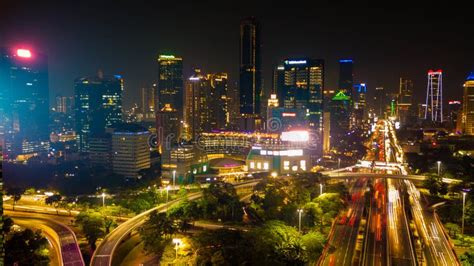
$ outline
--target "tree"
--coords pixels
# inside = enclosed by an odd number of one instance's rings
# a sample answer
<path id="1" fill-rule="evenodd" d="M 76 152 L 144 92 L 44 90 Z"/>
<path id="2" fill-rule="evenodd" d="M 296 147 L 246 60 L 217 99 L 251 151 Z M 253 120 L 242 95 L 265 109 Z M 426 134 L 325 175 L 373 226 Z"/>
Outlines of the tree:
<path id="1" fill-rule="evenodd" d="M 474 265 L 474 252 L 472 251 L 468 251 L 470 252 L 466 252 L 462 255 L 460 257 L 461 264 L 464 266 L 469 266 Z"/>
<path id="2" fill-rule="evenodd" d="M 2 227 L 3 233 L 4 235 L 9 233 L 14 223 L 12 219 L 10 217 L 6 216 L 4 216 L 3 219 L 3 229 Z"/>
<path id="3" fill-rule="evenodd" d="M 176 231 L 173 220 L 168 217 L 166 213 L 160 213 L 156 211 L 152 211 L 149 216 L 139 231 L 141 239 L 144 243 L 144 248 L 147 253 L 153 253 L 159 255 L 161 255 L 165 246 L 171 240 L 172 236 Z"/>
<path id="4" fill-rule="evenodd" d="M 432 174 L 427 174 L 427 178 L 423 181 L 424 188 L 425 186 L 429 191 L 431 195 L 436 196 L 437 196 L 440 190 L 440 182 L 437 180 L 440 179 L 436 176 Z"/>
<path id="5" fill-rule="evenodd" d="M 326 237 L 322 234 L 321 233 L 312 231 L 304 235 L 303 235 L 301 240 L 302 244 L 305 248 L 305 255 L 307 259 L 310 264 L 314 264 L 318 259 L 322 253 L 326 241 Z"/>
<path id="6" fill-rule="evenodd" d="M 451 237 L 456 238 L 456 234 L 460 232 L 460 226 L 456 224 L 452 223 L 447 223 L 446 222 L 445 227 L 448 231 L 448 233 Z"/>
<path id="7" fill-rule="evenodd" d="M 58 208 L 61 202 L 62 198 L 62 196 L 58 194 L 53 194 L 55 195 L 49 196 L 46 199 L 45 197 L 45 202 L 47 205 L 51 205 L 54 206 L 55 209 L 57 214 L 59 215 L 59 213 Z"/>
<path id="8" fill-rule="evenodd" d="M 47 247 L 48 245 L 48 240 L 41 235 L 41 231 L 34 232 L 29 229 L 25 229 L 24 231 L 14 232 L 8 239 L 5 244 L 5 265 L 49 265 L 49 259 Z"/>
<path id="9" fill-rule="evenodd" d="M 13 210 L 15 210 L 15 206 L 16 204 L 21 198 L 24 192 L 24 189 L 16 187 L 11 187 L 13 188 L 8 188 L 6 192 L 7 195 L 12 197 L 13 201 L 12 207 L 13 205 Z"/>
<path id="10" fill-rule="evenodd" d="M 218 183 L 213 183 L 203 192 L 203 196 L 199 203 L 205 217 L 213 219 L 220 219 L 224 221 L 241 221 L 243 213 L 242 209 L 242 205 L 234 187 L 232 184 L 221 182 L 216 182 Z"/>
<path id="11" fill-rule="evenodd" d="M 91 249 L 95 250 L 96 246 L 96 242 L 98 238 L 105 236 L 104 224 L 104 220 L 99 213 L 91 211 L 87 211 L 85 212 L 81 212 L 76 218 L 76 223 L 78 224 L 86 238 Z"/>
<path id="12" fill-rule="evenodd" d="M 288 226 L 279 221 L 269 221 L 260 228 L 253 231 L 254 238 L 253 242 L 258 244 L 254 246 L 256 256 L 252 259 L 255 265 L 261 265 L 263 264 L 268 265 L 272 264 L 283 265 L 304 265 L 307 260 L 305 256 L 304 247 L 301 241 L 299 232 L 293 227 Z"/>

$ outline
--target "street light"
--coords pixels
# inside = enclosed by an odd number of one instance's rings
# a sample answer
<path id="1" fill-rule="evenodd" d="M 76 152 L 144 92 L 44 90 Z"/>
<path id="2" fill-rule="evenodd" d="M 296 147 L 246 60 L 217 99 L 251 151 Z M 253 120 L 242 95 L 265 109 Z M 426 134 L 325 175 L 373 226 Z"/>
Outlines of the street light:
<path id="1" fill-rule="evenodd" d="M 175 257 L 176 261 L 178 257 L 178 250 L 180 245 L 182 244 L 182 240 L 178 238 L 174 238 L 172 241 L 175 245 L 176 255 L 176 259 Z"/>
<path id="2" fill-rule="evenodd" d="M 272 172 L 271 175 L 272 178 L 275 178 L 279 175 L 275 172 Z"/>
<path id="3" fill-rule="evenodd" d="M 441 161 L 437 161 L 437 165 L 438 177 L 440 177 L 440 171 Z"/>
<path id="4" fill-rule="evenodd" d="M 464 191 L 462 191 L 463 199 L 463 203 L 462 218 L 462 227 L 461 232 L 463 240 L 464 239 L 463 235 L 464 229 L 464 225 L 465 209 L 465 202 L 466 194 L 468 194 Z"/>
<path id="5" fill-rule="evenodd" d="M 342 159 L 338 158 L 338 169 L 340 169 L 340 164 L 341 160 Z"/>
<path id="6" fill-rule="evenodd" d="M 320 195 L 322 195 L 323 191 L 323 185 L 324 184 L 320 183 Z"/>
<path id="7" fill-rule="evenodd" d="M 299 209 L 297 210 L 299 218 L 299 224 L 298 222 L 299 226 L 299 232 L 301 232 L 301 219 L 303 211 L 303 209 Z"/>
<path id="8" fill-rule="evenodd" d="M 105 193 L 103 192 L 101 196 L 102 196 L 102 199 L 103 207 L 105 207 Z"/>
<path id="9" fill-rule="evenodd" d="M 173 172 L 173 188 L 175 188 L 175 182 L 176 170 L 173 170 L 172 174 Z"/>

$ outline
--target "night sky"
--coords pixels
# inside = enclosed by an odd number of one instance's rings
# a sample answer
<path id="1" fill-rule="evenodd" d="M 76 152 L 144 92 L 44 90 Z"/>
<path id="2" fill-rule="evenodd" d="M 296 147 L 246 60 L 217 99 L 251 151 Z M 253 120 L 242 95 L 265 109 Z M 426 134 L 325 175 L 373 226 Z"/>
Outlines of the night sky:
<path id="1" fill-rule="evenodd" d="M 242 17 L 253 15 L 260 19 L 262 30 L 264 87 L 271 87 L 271 69 L 281 59 L 294 56 L 306 56 L 326 59 L 326 88 L 337 88 L 338 58 L 352 58 L 355 62 L 355 82 L 367 82 L 369 91 L 380 85 L 392 91 L 398 90 L 398 80 L 401 75 L 413 79 L 417 98 L 421 100 L 426 90 L 426 73 L 428 69 L 444 69 L 444 99 L 460 99 L 462 95 L 462 83 L 468 72 L 474 70 L 474 41 L 472 11 L 468 8 L 453 10 L 444 6 L 421 9 L 402 4 L 386 9 L 341 4 L 326 7 L 316 5 L 317 1 L 308 1 L 307 6 L 301 1 L 287 1 L 287 5 L 279 6 L 268 1 L 166 1 L 165 5 L 150 1 L 41 1 L 1 0 L 0 5 L 0 46 L 29 47 L 47 53 L 49 57 L 50 91 L 51 99 L 57 94 L 73 95 L 73 81 L 76 77 L 95 74 L 100 67 L 107 74 L 122 74 L 125 79 L 125 106 L 138 101 L 139 88 L 153 82 L 157 77 L 157 67 L 156 58 L 159 53 L 171 53 L 184 57 L 186 75 L 190 74 L 192 67 L 199 66 L 206 72 L 229 72 L 232 83 L 238 80 L 239 21 Z M 251 2 L 259 2 L 254 7 Z"/>

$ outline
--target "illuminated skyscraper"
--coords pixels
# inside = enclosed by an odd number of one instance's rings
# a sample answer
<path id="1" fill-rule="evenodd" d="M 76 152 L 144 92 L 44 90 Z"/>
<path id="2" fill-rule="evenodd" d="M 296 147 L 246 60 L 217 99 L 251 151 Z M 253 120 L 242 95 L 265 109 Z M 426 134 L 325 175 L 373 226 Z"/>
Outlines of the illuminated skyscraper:
<path id="1" fill-rule="evenodd" d="M 363 121 L 367 118 L 367 105 L 366 101 L 367 87 L 365 83 L 361 83 L 359 84 L 355 84 L 353 90 L 354 94 L 353 101 L 354 108 L 353 109 L 353 114 L 355 121 L 356 125 L 361 125 Z"/>
<path id="2" fill-rule="evenodd" d="M 189 128 L 189 132 L 192 139 L 196 140 L 202 132 L 208 132 L 212 129 L 210 121 L 211 113 L 211 107 L 210 103 L 211 97 L 211 91 L 209 81 L 206 76 L 202 74 L 200 69 L 195 69 L 195 73 L 190 77 L 186 83 L 185 108 L 185 121 Z"/>
<path id="3" fill-rule="evenodd" d="M 339 60 L 339 90 L 342 90 L 346 96 L 353 98 L 353 60 L 349 59 L 343 59 Z"/>
<path id="4" fill-rule="evenodd" d="M 465 134 L 470 135 L 474 135 L 474 72 L 471 72 L 467 78 L 464 84 L 463 107 L 463 115 L 462 119 L 463 125 L 463 130 Z"/>
<path id="5" fill-rule="evenodd" d="M 100 70 L 97 76 L 85 77 L 79 78 L 75 80 L 75 103 L 76 133 L 79 151 L 87 152 L 89 147 L 88 139 L 94 135 L 102 135 L 107 127 L 112 127 L 122 122 L 122 103 L 123 81 L 121 75 L 108 76 L 104 76 Z"/>
<path id="6" fill-rule="evenodd" d="M 442 83 L 442 70 L 432 71 L 434 70 L 429 70 L 428 75 L 428 80 L 426 98 L 425 119 L 434 122 L 443 122 L 443 106 Z"/>
<path id="7" fill-rule="evenodd" d="M 227 73 L 215 73 L 213 74 L 208 74 L 207 76 L 210 83 L 211 95 L 212 95 L 210 101 L 211 105 L 208 107 L 211 109 L 210 120 L 212 129 L 225 129 L 229 126 L 230 122 L 229 110 L 228 88 L 228 82 Z"/>
<path id="8" fill-rule="evenodd" d="M 385 108 L 387 104 L 386 94 L 384 90 L 384 87 L 376 87 L 375 91 L 374 100 L 374 106 L 375 114 L 380 118 L 384 118 L 385 112 Z"/>
<path id="9" fill-rule="evenodd" d="M 260 98 L 262 89 L 261 58 L 260 28 L 259 24 L 255 18 L 251 17 L 252 18 L 247 18 L 241 21 L 240 28 L 240 106 L 240 114 L 256 115 L 260 115 Z"/>
<path id="10" fill-rule="evenodd" d="M 141 88 L 141 112 L 143 115 L 144 120 L 148 119 L 154 119 L 155 117 L 155 110 L 156 98 L 157 84 L 153 84 L 152 86 L 144 87 Z"/>
<path id="11" fill-rule="evenodd" d="M 280 107 L 288 108 L 290 109 L 294 108 L 304 113 L 308 123 L 309 128 L 314 129 L 322 129 L 322 115 L 323 99 L 324 77 L 324 60 L 316 59 L 300 58 L 302 59 L 287 59 L 277 66 L 274 79 L 277 83 L 274 85 L 279 101 Z"/>
<path id="12" fill-rule="evenodd" d="M 413 84 L 411 80 L 403 78 L 400 78 L 400 84 L 397 102 L 397 112 L 399 120 L 402 125 L 406 125 L 412 112 Z"/>
<path id="13" fill-rule="evenodd" d="M 159 77 L 158 82 L 158 111 L 165 107 L 166 104 L 169 104 L 172 108 L 177 110 L 181 120 L 183 117 L 183 95 L 184 97 L 183 88 L 183 62 L 182 58 L 171 55 L 160 55 L 158 59 L 158 73 Z"/>
<path id="14" fill-rule="evenodd" d="M 113 172 L 121 175 L 127 178 L 138 178 L 140 170 L 146 169 L 150 168 L 150 153 L 149 140 L 150 132 L 140 126 L 133 124 L 121 124 L 116 127 L 112 135 L 112 164 Z"/>
<path id="15" fill-rule="evenodd" d="M 4 153 L 5 158 L 13 159 L 14 156 L 20 154 L 28 154 L 46 151 L 49 147 L 49 99 L 48 76 L 48 67 L 46 55 L 30 50 L 22 49 L 0 48 L 0 138 L 4 138 L 5 142 Z"/>
<path id="16" fill-rule="evenodd" d="M 63 96 L 58 95 L 57 97 L 56 95 L 56 104 L 55 111 L 58 113 L 68 114 L 72 112 L 73 104 L 73 97 Z"/>
<path id="17" fill-rule="evenodd" d="M 344 93 L 343 91 L 339 91 L 332 99 L 329 107 L 330 113 L 330 134 L 332 139 L 331 143 L 333 142 L 335 143 L 341 141 L 341 137 L 342 138 L 349 132 L 350 124 L 350 120 L 351 98 Z"/>

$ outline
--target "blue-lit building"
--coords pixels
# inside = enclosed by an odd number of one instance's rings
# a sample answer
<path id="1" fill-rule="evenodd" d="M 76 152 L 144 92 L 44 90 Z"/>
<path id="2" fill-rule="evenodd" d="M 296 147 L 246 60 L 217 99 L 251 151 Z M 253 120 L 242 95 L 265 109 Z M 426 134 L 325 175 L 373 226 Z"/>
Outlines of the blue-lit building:
<path id="1" fill-rule="evenodd" d="M 260 26 L 256 19 L 252 17 L 241 20 L 240 29 L 240 83 L 239 81 L 240 89 L 240 113 L 244 115 L 260 115 L 260 98 L 262 90 L 261 58 L 261 53 Z"/>
<path id="2" fill-rule="evenodd" d="M 345 95 L 346 95 L 352 98 L 354 97 L 353 88 L 353 60 L 349 59 L 342 59 L 340 60 L 339 61 L 339 90 L 343 91 Z"/>
<path id="3" fill-rule="evenodd" d="M 89 148 L 89 137 L 96 135 L 101 135 L 106 132 L 106 128 L 115 126 L 123 121 L 122 114 L 122 103 L 123 81 L 121 75 L 105 76 L 100 70 L 97 76 L 77 78 L 74 85 L 75 93 L 75 104 L 76 132 L 78 148 L 80 152 L 87 152 Z"/>
<path id="4" fill-rule="evenodd" d="M 49 100 L 48 69 L 47 56 L 32 50 L 24 49 L 0 48 L 0 137 L 3 141 L 4 149 L 4 155 L 6 159 L 14 159 L 17 155 L 26 154 L 34 154 L 47 151 L 49 147 Z"/>
<path id="5" fill-rule="evenodd" d="M 288 109 L 296 109 L 303 114 L 297 114 L 297 117 L 304 117 L 307 124 L 308 128 L 316 130 L 322 129 L 323 96 L 324 84 L 324 60 L 319 59 L 301 58 L 286 59 L 277 66 L 274 73 L 274 89 L 279 100 L 279 106 Z"/>

